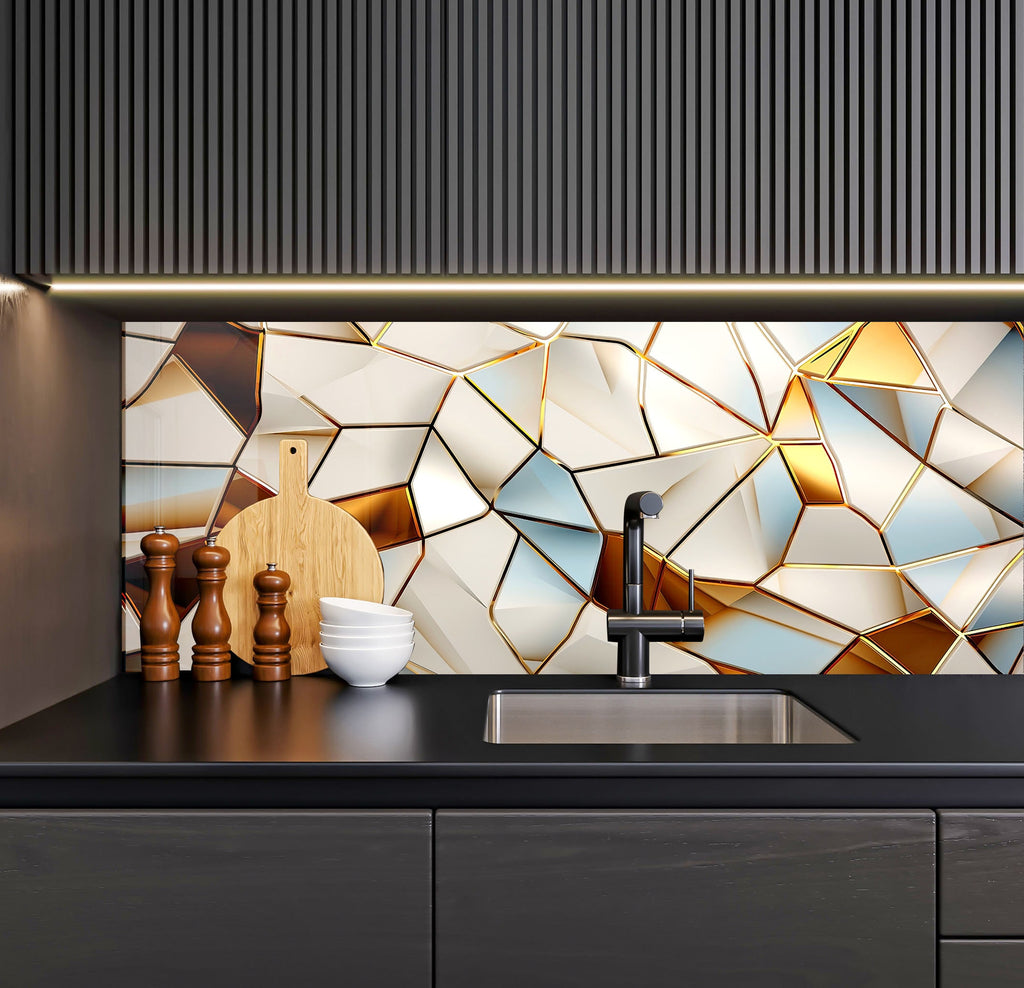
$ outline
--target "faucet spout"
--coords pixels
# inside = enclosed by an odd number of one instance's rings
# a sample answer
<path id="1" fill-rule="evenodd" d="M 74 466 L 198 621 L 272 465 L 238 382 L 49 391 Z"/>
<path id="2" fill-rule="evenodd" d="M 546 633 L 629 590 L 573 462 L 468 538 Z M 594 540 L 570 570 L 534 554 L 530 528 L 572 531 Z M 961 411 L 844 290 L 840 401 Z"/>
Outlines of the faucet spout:
<path id="1" fill-rule="evenodd" d="M 694 571 L 689 571 L 689 606 L 687 611 L 649 611 L 644 609 L 643 570 L 644 518 L 657 518 L 663 506 L 662 498 L 653 491 L 631 493 L 625 500 L 623 526 L 623 609 L 608 612 L 607 622 L 608 638 L 618 645 L 618 680 L 621 686 L 639 688 L 650 685 L 649 654 L 649 641 L 698 641 L 703 639 L 704 631 L 703 613 L 694 608 Z"/>
<path id="2" fill-rule="evenodd" d="M 653 491 L 631 493 L 625 501 L 623 523 L 623 567 L 624 581 L 623 608 L 628 614 L 639 615 L 643 609 L 643 566 L 644 518 L 657 518 L 663 506 L 662 498 Z"/>

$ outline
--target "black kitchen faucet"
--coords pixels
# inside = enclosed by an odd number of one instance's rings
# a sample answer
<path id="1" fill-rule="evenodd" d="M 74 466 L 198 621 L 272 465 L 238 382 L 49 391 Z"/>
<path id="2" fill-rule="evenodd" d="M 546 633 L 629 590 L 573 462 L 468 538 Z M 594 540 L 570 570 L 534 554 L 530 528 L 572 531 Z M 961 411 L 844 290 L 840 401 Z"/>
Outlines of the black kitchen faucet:
<path id="1" fill-rule="evenodd" d="M 641 688 L 650 686 L 649 641 L 701 641 L 704 636 L 704 614 L 694 606 L 694 576 L 692 568 L 688 574 L 689 599 L 687 612 L 645 610 L 643 604 L 643 568 L 644 518 L 657 518 L 663 506 L 662 498 L 653 491 L 631 493 L 625 500 L 623 530 L 623 610 L 609 610 L 607 617 L 608 640 L 617 642 L 618 650 L 617 680 L 622 687 Z"/>

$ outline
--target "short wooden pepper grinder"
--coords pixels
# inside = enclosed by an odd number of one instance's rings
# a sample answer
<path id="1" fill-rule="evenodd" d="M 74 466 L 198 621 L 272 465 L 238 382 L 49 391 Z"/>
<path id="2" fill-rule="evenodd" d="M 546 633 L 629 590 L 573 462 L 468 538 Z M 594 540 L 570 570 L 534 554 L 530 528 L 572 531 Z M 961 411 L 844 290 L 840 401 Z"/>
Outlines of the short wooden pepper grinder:
<path id="1" fill-rule="evenodd" d="M 230 646 L 231 623 L 222 596 L 230 554 L 227 549 L 216 545 L 216 538 L 212 536 L 193 551 L 193 561 L 196 567 L 199 593 L 199 602 L 192 621 L 192 629 L 195 642 L 193 646 L 192 673 L 195 680 L 207 682 L 229 679 L 231 675 Z"/>
<path id="2" fill-rule="evenodd" d="M 270 682 L 289 679 L 291 674 L 290 627 L 284 615 L 291 580 L 288 574 L 277 569 L 276 563 L 268 563 L 267 569 L 257 574 L 252 581 L 257 594 L 257 605 L 260 615 L 254 628 L 253 669 L 253 678 L 258 681 Z"/>
<path id="3" fill-rule="evenodd" d="M 179 679 L 179 658 L 178 639 L 180 620 L 172 596 L 172 584 L 179 541 L 162 526 L 157 526 L 154 532 L 146 535 L 141 541 L 141 549 L 146 557 L 145 568 L 149 582 L 149 595 L 140 617 L 141 669 L 145 681 L 165 681 Z"/>

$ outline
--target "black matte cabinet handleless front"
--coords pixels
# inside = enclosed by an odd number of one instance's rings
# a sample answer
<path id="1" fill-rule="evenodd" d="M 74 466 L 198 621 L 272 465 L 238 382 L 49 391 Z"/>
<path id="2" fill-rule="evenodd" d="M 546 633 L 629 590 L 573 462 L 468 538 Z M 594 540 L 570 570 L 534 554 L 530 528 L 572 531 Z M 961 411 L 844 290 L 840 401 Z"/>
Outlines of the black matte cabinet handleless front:
<path id="1" fill-rule="evenodd" d="M 941 983 L 944 988 L 1007 988 L 1024 984 L 1024 813 L 1019 810 L 940 811 L 938 836 L 940 885 L 939 896 L 941 942 L 940 949 Z"/>
<path id="2" fill-rule="evenodd" d="M 935 985 L 935 818 L 932 812 L 818 812 L 442 811 L 436 814 L 436 988 L 552 988 L 575 985 L 591 988 L 706 986 L 796 986 L 922 988 Z"/>
<path id="3" fill-rule="evenodd" d="M 14 988 L 225 988 L 229 986 L 379 986 L 383 988 L 429 988 L 431 981 L 431 813 L 427 811 L 29 811 L 0 813 L 0 984 Z"/>

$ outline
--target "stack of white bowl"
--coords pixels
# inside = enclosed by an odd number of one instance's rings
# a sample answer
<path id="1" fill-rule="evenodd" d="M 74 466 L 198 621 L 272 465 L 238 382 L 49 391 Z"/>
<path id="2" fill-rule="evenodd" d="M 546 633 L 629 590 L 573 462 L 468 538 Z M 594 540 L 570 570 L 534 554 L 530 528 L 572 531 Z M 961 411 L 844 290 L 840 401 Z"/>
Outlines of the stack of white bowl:
<path id="1" fill-rule="evenodd" d="M 414 645 L 413 615 L 410 611 L 382 604 L 346 598 L 324 597 L 320 599 L 321 618 L 320 627 L 321 653 L 329 668 L 352 686 L 363 687 L 380 686 L 402 670 L 411 657 Z"/>

